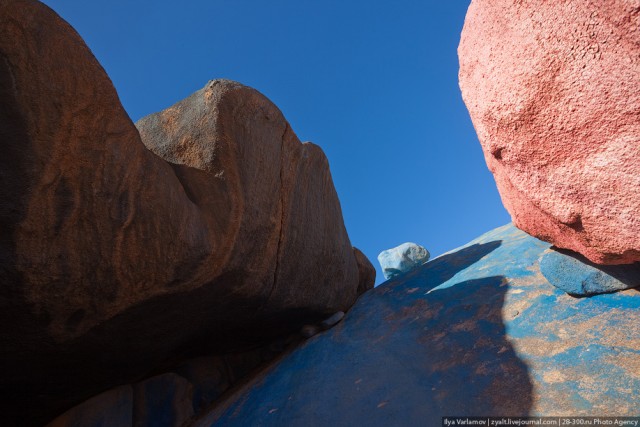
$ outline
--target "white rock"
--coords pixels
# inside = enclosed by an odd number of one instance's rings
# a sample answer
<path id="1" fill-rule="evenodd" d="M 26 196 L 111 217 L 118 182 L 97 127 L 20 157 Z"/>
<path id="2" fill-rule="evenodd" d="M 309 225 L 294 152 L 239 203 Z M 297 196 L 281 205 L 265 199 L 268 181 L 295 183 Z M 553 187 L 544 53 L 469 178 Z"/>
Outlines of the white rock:
<path id="1" fill-rule="evenodd" d="M 425 247 L 410 242 L 406 242 L 394 248 L 389 249 L 382 252 L 378 255 L 378 260 L 381 266 L 386 279 L 390 279 L 413 269 L 418 266 L 423 264 L 429 260 L 430 254 Z"/>

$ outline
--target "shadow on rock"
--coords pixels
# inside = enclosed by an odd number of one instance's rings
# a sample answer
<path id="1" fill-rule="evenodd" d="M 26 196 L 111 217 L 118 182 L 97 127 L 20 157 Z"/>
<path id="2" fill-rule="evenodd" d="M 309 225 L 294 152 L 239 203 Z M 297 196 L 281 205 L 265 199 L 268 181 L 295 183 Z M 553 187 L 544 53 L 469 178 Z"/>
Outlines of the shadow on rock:
<path id="1" fill-rule="evenodd" d="M 384 292 L 387 290 L 396 289 L 403 286 L 415 286 L 414 281 L 420 281 L 421 289 L 427 291 L 449 280 L 459 272 L 467 268 L 501 246 L 501 240 L 497 240 L 484 243 L 477 243 L 463 248 L 456 251 L 444 254 L 413 270 L 388 281 L 389 287 L 381 286 L 376 290 Z"/>
<path id="2" fill-rule="evenodd" d="M 640 262 L 620 265 L 601 265 L 593 263 L 581 254 L 568 250 L 553 247 L 544 252 L 540 260 L 540 268 L 542 273 L 551 284 L 575 297 L 582 297 L 615 292 L 640 286 Z"/>
<path id="3" fill-rule="evenodd" d="M 576 252 L 555 247 L 551 248 L 566 256 L 571 257 L 592 268 L 597 269 L 608 275 L 613 277 L 629 287 L 635 287 L 640 286 L 640 262 L 630 264 L 614 265 L 605 265 L 595 264 L 582 255 Z"/>
<path id="4" fill-rule="evenodd" d="M 364 295 L 343 321 L 331 334 L 313 339 L 286 359 L 252 387 L 240 392 L 233 400 L 199 421 L 196 426 L 227 425 L 301 425 L 441 425 L 441 416 L 481 416 L 528 415 L 532 405 L 533 388 L 527 366 L 518 356 L 506 336 L 505 322 L 502 314 L 509 283 L 504 276 L 497 275 L 452 283 L 436 288 L 501 245 L 499 240 L 483 244 L 476 244 L 443 256 Z"/>

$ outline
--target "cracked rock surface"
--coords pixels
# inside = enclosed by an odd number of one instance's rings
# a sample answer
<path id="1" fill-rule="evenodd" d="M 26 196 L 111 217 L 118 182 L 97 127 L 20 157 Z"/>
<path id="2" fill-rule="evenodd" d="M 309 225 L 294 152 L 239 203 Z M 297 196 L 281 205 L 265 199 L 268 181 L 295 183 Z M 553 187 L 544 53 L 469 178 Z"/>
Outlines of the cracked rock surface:
<path id="1" fill-rule="evenodd" d="M 362 287 L 358 264 L 348 237 L 326 158 L 315 144 L 301 144 L 278 109 L 257 91 L 229 81 L 215 81 L 177 105 L 140 121 L 138 131 L 122 107 L 111 81 L 77 33 L 46 6 L 33 0 L 7 0 L 0 3 L 0 139 L 3 150 L 0 163 L 0 392 L 6 397 L 2 405 L 5 425 L 38 425 L 87 398 L 119 384 L 137 381 L 191 354 L 231 352 L 298 329 L 302 325 L 350 308 Z"/>

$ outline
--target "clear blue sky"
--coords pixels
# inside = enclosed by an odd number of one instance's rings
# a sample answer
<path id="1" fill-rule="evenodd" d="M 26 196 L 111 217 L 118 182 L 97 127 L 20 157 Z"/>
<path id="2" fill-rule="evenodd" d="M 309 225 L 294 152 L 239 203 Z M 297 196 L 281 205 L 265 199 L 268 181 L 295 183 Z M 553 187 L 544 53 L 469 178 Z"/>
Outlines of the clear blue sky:
<path id="1" fill-rule="evenodd" d="M 407 241 L 419 242 L 435 256 L 461 245 L 487 231 L 511 221 L 501 203 L 461 96 L 457 81 L 458 63 L 456 51 L 469 0 L 364 1 L 313 0 L 243 0 L 125 1 L 47 0 L 43 1 L 76 28 L 110 76 L 129 115 L 134 120 L 167 107 L 203 87 L 209 79 L 228 78 L 256 88 L 278 105 L 301 140 L 319 144 L 327 154 L 351 242 L 365 253 L 378 269 L 378 284 L 383 279 L 376 257 L 380 251 Z"/>

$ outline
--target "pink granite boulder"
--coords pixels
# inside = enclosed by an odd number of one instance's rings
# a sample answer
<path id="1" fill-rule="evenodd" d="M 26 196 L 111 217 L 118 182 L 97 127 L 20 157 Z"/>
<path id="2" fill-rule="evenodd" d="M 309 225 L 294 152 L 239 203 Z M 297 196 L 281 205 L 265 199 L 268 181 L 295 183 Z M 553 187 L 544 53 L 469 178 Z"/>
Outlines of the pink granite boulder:
<path id="1" fill-rule="evenodd" d="M 504 204 L 518 227 L 530 234 L 564 248 L 579 252 L 594 262 L 602 264 L 623 264 L 640 261 L 640 100 L 640 2 L 628 0 L 614 0 L 603 2 L 571 0 L 562 2 L 505 0 L 473 0 L 468 11 L 458 52 L 460 61 L 460 87 L 483 149 L 488 166 L 493 173 Z"/>

